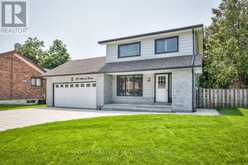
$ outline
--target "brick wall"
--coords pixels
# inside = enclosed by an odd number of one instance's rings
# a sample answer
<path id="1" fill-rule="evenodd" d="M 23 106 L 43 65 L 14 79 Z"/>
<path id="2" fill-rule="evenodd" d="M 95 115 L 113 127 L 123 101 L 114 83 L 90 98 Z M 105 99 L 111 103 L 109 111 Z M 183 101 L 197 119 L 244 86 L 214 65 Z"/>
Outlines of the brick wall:
<path id="1" fill-rule="evenodd" d="M 41 75 L 41 73 L 14 55 L 14 51 L 9 53 L 3 54 L 0 55 L 0 100 L 22 99 L 44 99 L 45 97 L 45 90 L 46 84 L 45 80 L 43 80 L 42 87 L 36 87 L 31 85 L 31 79 L 32 77 L 36 77 Z"/>
<path id="2" fill-rule="evenodd" d="M 11 73 L 10 75 L 11 67 L 11 56 L 7 55 L 1 55 L 0 58 L 0 99 L 9 99 L 10 97 L 10 92 L 11 88 L 10 84 L 11 80 Z"/>

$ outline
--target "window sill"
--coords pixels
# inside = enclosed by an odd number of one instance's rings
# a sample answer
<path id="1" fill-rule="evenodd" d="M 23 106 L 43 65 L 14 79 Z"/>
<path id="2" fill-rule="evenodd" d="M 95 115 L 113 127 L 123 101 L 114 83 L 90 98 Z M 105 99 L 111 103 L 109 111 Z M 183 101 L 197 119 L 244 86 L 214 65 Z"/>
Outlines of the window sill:
<path id="1" fill-rule="evenodd" d="M 143 97 L 143 95 L 141 96 L 123 96 L 115 95 L 118 97 L 123 97 L 127 98 L 128 97 L 132 98 Z"/>
<path id="2" fill-rule="evenodd" d="M 138 57 L 142 55 L 133 55 L 131 56 L 123 56 L 125 57 L 118 56 L 118 59 L 125 58 Z"/>
<path id="3" fill-rule="evenodd" d="M 165 54 L 174 53 L 178 53 L 180 51 L 167 51 L 165 52 L 155 52 L 155 55 Z"/>

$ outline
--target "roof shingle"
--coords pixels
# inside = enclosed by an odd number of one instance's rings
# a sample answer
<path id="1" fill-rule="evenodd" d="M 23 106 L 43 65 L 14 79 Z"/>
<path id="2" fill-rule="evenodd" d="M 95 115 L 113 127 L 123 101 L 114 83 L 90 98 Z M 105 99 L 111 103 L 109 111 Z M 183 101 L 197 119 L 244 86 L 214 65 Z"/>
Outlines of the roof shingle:
<path id="1" fill-rule="evenodd" d="M 185 68 L 192 67 L 192 55 L 187 55 L 189 56 L 181 56 L 164 58 L 152 59 L 143 60 L 135 61 L 122 62 L 114 63 L 107 63 L 101 70 L 101 72 L 105 73 L 122 72 L 141 71 L 153 70 L 168 69 Z M 197 55 L 195 61 L 195 66 L 201 66 L 202 64 L 202 60 L 201 56 Z"/>
<path id="2" fill-rule="evenodd" d="M 105 57 L 99 57 L 87 59 L 77 60 L 73 60 L 69 61 L 66 63 L 61 65 L 54 69 L 49 71 L 42 76 L 46 76 L 44 77 L 51 76 L 71 75 L 80 74 L 89 74 L 106 73 L 123 72 L 140 71 L 155 70 L 166 69 L 187 68 L 192 67 L 192 55 L 188 55 L 186 56 L 182 56 L 172 57 L 153 59 L 141 60 L 131 61 L 121 62 L 109 63 L 105 63 Z M 195 60 L 195 66 L 201 66 L 202 64 L 202 57 L 198 55 Z"/>
<path id="3" fill-rule="evenodd" d="M 94 58 L 85 59 L 77 60 L 71 60 L 49 71 L 42 76 L 49 76 L 64 75 L 83 74 L 90 74 L 99 73 L 100 69 L 104 66 L 105 62 L 105 57 L 98 57 Z"/>

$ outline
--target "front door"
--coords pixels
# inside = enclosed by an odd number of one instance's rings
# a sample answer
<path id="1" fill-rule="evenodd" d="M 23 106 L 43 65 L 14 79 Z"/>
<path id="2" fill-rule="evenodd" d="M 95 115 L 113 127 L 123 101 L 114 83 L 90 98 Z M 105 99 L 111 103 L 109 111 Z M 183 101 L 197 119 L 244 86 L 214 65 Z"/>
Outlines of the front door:
<path id="1" fill-rule="evenodd" d="M 168 102 L 168 74 L 160 74 L 156 75 L 156 95 L 155 99 L 156 97 L 156 102 Z"/>

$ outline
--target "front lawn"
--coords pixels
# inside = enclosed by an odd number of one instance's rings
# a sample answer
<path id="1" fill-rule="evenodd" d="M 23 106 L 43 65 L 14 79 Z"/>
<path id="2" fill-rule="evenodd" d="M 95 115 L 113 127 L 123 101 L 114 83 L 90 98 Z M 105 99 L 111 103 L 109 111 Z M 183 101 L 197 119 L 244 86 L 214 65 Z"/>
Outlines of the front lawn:
<path id="1" fill-rule="evenodd" d="M 0 133 L 0 160 L 1 164 L 72 164 L 118 165 L 137 164 L 141 165 L 148 164 L 160 165 L 161 164 L 210 164 L 248 164 L 248 109 L 221 110 L 222 116 L 207 116 L 173 115 L 146 115 L 107 117 L 59 122 L 24 128 L 6 131 Z"/>
<path id="2" fill-rule="evenodd" d="M 48 105 L 44 104 L 35 104 L 33 105 L 0 105 L 0 111 L 7 110 L 24 109 L 35 108 L 45 107 Z"/>

